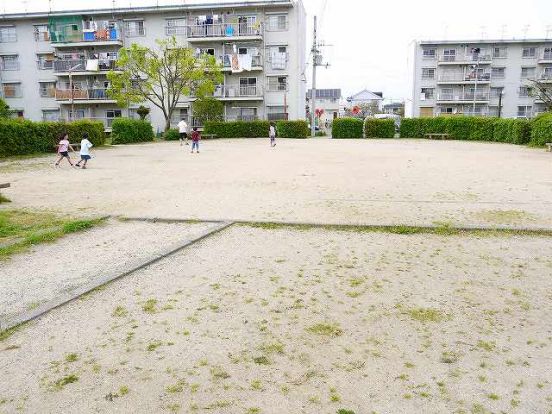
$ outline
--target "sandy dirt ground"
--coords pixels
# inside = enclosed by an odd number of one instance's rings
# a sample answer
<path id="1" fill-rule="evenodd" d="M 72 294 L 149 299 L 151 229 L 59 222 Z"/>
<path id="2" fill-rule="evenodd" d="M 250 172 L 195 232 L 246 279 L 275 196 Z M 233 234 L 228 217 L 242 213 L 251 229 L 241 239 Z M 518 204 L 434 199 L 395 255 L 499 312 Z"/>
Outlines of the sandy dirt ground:
<path id="1" fill-rule="evenodd" d="M 274 150 L 270 148 L 267 140 L 231 140 L 203 141 L 200 155 L 189 154 L 189 148 L 172 142 L 129 146 L 98 150 L 87 171 L 72 171 L 67 166 L 59 170 L 51 168 L 54 157 L 5 162 L 0 163 L 1 180 L 12 182 L 13 188 L 5 191 L 17 207 L 48 208 L 80 214 L 118 214 L 183 218 L 299 221 L 307 222 L 379 224 L 383 223 L 430 224 L 437 221 L 456 224 L 513 225 L 532 227 L 552 227 L 552 156 L 542 150 L 504 144 L 413 140 L 282 140 Z"/>
<path id="2" fill-rule="evenodd" d="M 0 412 L 46 413 L 151 413 L 156 412 L 209 413 L 335 413 L 340 409 L 366 413 L 548 413 L 552 408 L 550 315 L 552 311 L 552 243 L 543 238 L 473 236 L 401 235 L 313 230 L 275 230 L 234 226 L 158 263 L 125 278 L 34 321 L 0 343 Z"/>
<path id="3" fill-rule="evenodd" d="M 53 244 L 35 245 L 29 253 L 15 256 L 8 261 L 0 262 L 0 319 L 8 320 L 16 314 L 35 308 L 42 303 L 53 299 L 61 293 L 70 292 L 76 287 L 89 283 L 107 274 L 122 273 L 170 249 L 174 244 L 183 244 L 215 226 L 211 224 L 170 224 L 139 222 L 123 222 L 111 220 L 103 226 L 81 233 L 69 235 Z"/>

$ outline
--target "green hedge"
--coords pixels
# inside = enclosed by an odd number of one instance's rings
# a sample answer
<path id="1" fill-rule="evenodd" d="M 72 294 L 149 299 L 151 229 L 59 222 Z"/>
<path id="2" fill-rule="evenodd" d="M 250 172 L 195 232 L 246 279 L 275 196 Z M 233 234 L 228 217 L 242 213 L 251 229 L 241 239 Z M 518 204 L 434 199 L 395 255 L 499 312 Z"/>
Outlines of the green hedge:
<path id="1" fill-rule="evenodd" d="M 113 120 L 112 127 L 112 144 L 123 144 L 153 141 L 154 139 L 154 134 L 152 126 L 149 121 L 126 118 L 117 118 Z"/>
<path id="2" fill-rule="evenodd" d="M 367 118 L 364 123 L 364 136 L 367 138 L 394 138 L 395 134 L 395 121 L 392 119 L 381 119 Z"/>
<path id="3" fill-rule="evenodd" d="M 530 141 L 531 135 L 531 121 L 524 119 L 504 119 L 495 119 L 494 126 L 493 137 L 494 141 L 516 144 L 526 144 Z"/>
<path id="4" fill-rule="evenodd" d="M 276 124 L 277 136 L 281 138 L 307 138 L 310 134 L 310 132 L 307 121 L 297 120 L 299 121 L 278 121 Z"/>
<path id="5" fill-rule="evenodd" d="M 531 137 L 530 144 L 536 146 L 543 146 L 544 144 L 552 142 L 552 113 L 548 113 L 537 116 L 532 122 Z"/>
<path id="6" fill-rule="evenodd" d="M 178 129 L 171 129 L 169 130 L 163 134 L 163 139 L 167 141 L 176 141 L 180 139 L 180 134 Z"/>
<path id="7" fill-rule="evenodd" d="M 236 121 L 232 122 L 216 121 L 206 121 L 204 128 L 204 134 L 215 134 L 219 138 L 245 138 L 268 137 L 270 125 L 269 121 Z"/>
<path id="8" fill-rule="evenodd" d="M 363 131 L 364 123 L 362 119 L 354 118 L 338 118 L 333 121 L 332 130 L 332 138 L 341 138 L 345 139 L 350 138 L 363 138 Z"/>
<path id="9" fill-rule="evenodd" d="M 90 141 L 96 146 L 102 146 L 105 142 L 104 125 L 100 122 L 85 120 L 70 123 L 56 122 L 34 122 L 26 120 L 18 120 L 4 119 L 0 121 L 0 157 L 38 153 L 54 152 L 60 136 L 64 132 L 68 133 L 70 142 L 77 143 L 81 140 L 83 133 L 88 133 Z"/>

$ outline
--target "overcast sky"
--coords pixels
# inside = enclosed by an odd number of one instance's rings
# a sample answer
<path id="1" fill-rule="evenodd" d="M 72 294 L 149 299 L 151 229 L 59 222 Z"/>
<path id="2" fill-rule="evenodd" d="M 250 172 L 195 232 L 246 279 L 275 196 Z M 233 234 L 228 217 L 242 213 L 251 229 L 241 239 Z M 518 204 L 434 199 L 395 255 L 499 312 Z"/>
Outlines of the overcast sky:
<path id="1" fill-rule="evenodd" d="M 383 92 L 386 98 L 401 100 L 411 98 L 410 82 L 411 72 L 408 65 L 412 55 L 412 44 L 415 40 L 438 39 L 524 38 L 544 38 L 550 28 L 549 36 L 552 40 L 552 0 L 462 0 L 457 2 L 438 0 L 402 0 L 386 1 L 364 0 L 303 0 L 308 13 L 309 25 L 308 30 L 311 34 L 313 16 L 318 14 L 320 22 L 319 38 L 331 46 L 322 49 L 332 67 L 319 70 L 318 87 L 323 88 L 342 88 L 344 97 L 364 88 Z M 52 0 L 53 9 L 83 9 L 112 7 L 113 0 Z M 0 0 L 2 7 L 6 12 L 48 10 L 48 0 Z M 118 7 L 162 4 L 197 3 L 203 0 L 115 0 Z M 310 82 L 312 68 L 309 66 L 306 72 Z M 222 3 L 226 0 L 204 0 L 209 2 Z"/>

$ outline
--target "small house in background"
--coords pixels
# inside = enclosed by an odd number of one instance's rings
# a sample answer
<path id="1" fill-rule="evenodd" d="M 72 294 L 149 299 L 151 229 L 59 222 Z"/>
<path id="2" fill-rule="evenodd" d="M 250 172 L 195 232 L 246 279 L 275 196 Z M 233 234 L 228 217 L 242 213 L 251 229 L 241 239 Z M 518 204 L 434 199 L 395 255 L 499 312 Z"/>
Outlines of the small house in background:
<path id="1" fill-rule="evenodd" d="M 393 103 L 385 104 L 383 107 L 383 112 L 386 114 L 391 114 L 395 115 L 404 116 L 404 109 L 405 107 L 404 102 L 395 102 Z"/>
<path id="2" fill-rule="evenodd" d="M 316 106 L 317 116 L 321 126 L 323 126 L 327 123 L 331 123 L 334 119 L 339 117 L 340 111 L 341 89 L 316 89 Z M 309 109 L 311 107 L 312 89 L 309 89 L 307 93 L 307 105 Z"/>
<path id="3" fill-rule="evenodd" d="M 372 108 L 377 109 L 377 112 L 381 112 L 383 105 L 383 92 L 373 92 L 365 89 L 347 98 L 347 108 L 351 109 L 355 107 L 366 108 Z"/>

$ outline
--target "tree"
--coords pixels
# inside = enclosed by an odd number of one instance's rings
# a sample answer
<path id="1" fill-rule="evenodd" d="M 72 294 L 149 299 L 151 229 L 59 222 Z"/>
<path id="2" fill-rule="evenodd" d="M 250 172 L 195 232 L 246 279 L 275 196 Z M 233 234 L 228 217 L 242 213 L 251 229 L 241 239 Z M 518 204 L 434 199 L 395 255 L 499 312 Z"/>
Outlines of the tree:
<path id="1" fill-rule="evenodd" d="M 552 111 L 552 84 L 543 82 L 538 80 L 529 80 L 528 90 L 530 95 L 536 99 L 541 100 L 545 107 L 547 112 Z"/>
<path id="2" fill-rule="evenodd" d="M 0 119 L 4 118 L 8 118 L 11 116 L 11 112 L 10 107 L 6 104 L 4 100 L 0 98 Z"/>
<path id="3" fill-rule="evenodd" d="M 148 101 L 161 110 L 165 119 L 165 131 L 169 131 L 171 117 L 180 99 L 185 96 L 191 96 L 202 97 L 213 93 L 216 85 L 221 83 L 223 79 L 220 66 L 213 56 L 203 54 L 196 57 L 194 49 L 181 47 L 177 44 L 176 37 L 165 40 L 156 40 L 157 48 L 153 49 L 134 44 L 127 48 L 120 49 L 116 64 L 117 70 L 108 72 L 108 79 L 112 82 L 108 92 L 111 97 L 117 100 L 119 106 L 125 107 L 132 103 L 140 103 Z"/>
<path id="4" fill-rule="evenodd" d="M 378 102 L 363 102 L 356 105 L 351 108 L 347 108 L 345 109 L 347 116 L 357 117 L 360 118 L 364 118 L 368 116 L 381 113 Z"/>
<path id="5" fill-rule="evenodd" d="M 194 116 L 202 123 L 209 121 L 222 121 L 224 117 L 224 104 L 220 101 L 214 98 L 210 97 L 204 97 L 196 100 L 193 105 L 193 112 Z"/>
<path id="6" fill-rule="evenodd" d="M 150 112 L 150 110 L 149 108 L 142 105 L 136 110 L 136 111 L 139 116 L 141 120 L 145 120 L 147 116 Z"/>

